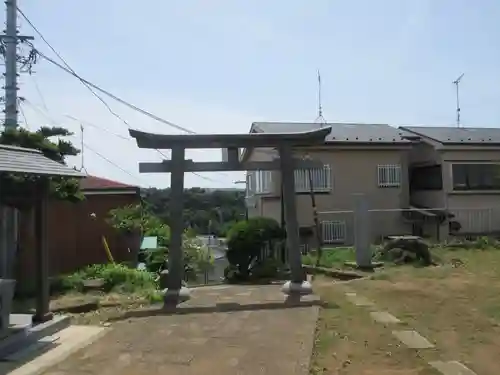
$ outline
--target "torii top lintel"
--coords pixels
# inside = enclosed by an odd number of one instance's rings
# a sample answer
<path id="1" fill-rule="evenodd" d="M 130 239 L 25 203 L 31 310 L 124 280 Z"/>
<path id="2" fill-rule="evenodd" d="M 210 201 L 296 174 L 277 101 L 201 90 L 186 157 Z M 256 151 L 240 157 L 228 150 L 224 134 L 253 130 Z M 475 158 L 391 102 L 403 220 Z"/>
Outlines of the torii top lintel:
<path id="1" fill-rule="evenodd" d="M 151 133 L 130 129 L 129 133 L 136 141 L 139 148 L 152 149 L 172 149 L 173 146 L 181 146 L 186 149 L 191 148 L 248 148 L 275 147 L 285 144 L 293 147 L 296 146 L 319 144 L 324 142 L 326 137 L 331 131 L 331 127 L 325 127 L 313 131 L 289 133 L 260 133 L 238 134 L 176 134 L 172 135 Z"/>

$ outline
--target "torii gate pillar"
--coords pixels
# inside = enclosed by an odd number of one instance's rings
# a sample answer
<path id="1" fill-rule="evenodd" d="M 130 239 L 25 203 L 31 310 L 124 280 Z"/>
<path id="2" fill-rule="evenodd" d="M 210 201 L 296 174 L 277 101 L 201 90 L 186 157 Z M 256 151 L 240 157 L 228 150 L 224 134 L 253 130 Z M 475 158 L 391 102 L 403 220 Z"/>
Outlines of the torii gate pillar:
<path id="1" fill-rule="evenodd" d="M 169 274 L 164 300 L 165 305 L 175 305 L 189 299 L 189 290 L 182 286 L 184 271 L 182 240 L 184 228 L 183 218 L 184 172 L 269 170 L 280 170 L 282 175 L 284 204 L 286 221 L 287 245 L 292 278 L 283 287 L 283 293 L 295 295 L 308 294 L 312 292 L 311 286 L 305 279 L 305 275 L 302 269 L 297 217 L 294 174 L 295 168 L 315 168 L 323 164 L 312 160 L 295 160 L 292 153 L 293 147 L 308 146 L 324 143 L 325 138 L 330 132 L 332 128 L 326 127 L 314 131 L 298 133 L 275 133 L 207 135 L 203 134 L 187 135 L 162 135 L 130 130 L 130 135 L 135 138 L 140 148 L 172 150 L 172 158 L 159 163 L 139 163 L 139 173 L 171 173 L 170 229 L 171 233 L 168 264 Z M 185 159 L 186 148 L 221 148 L 227 150 L 227 160 L 220 162 L 195 162 Z M 239 159 L 239 148 L 261 148 L 270 147 L 277 148 L 280 156 L 279 160 L 260 162 L 246 162 Z"/>
<path id="2" fill-rule="evenodd" d="M 299 230 L 298 225 L 296 203 L 295 183 L 294 179 L 295 161 L 292 155 L 292 148 L 288 145 L 282 145 L 279 149 L 281 173 L 282 178 L 284 207 L 285 215 L 287 248 L 290 268 L 291 272 L 291 280 L 287 282 L 283 285 L 282 291 L 287 294 L 308 294 L 312 293 L 312 287 L 309 282 L 305 279 L 305 275 L 302 269 L 302 262 L 300 248 Z"/>

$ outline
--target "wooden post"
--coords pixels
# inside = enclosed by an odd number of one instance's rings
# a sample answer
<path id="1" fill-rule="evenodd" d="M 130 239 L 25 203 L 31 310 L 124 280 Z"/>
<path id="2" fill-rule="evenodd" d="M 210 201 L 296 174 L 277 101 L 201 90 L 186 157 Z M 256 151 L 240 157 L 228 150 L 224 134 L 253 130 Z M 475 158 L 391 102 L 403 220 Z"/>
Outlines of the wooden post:
<path id="1" fill-rule="evenodd" d="M 164 296 L 164 305 L 175 305 L 189 299 L 189 290 L 181 285 L 184 278 L 183 239 L 184 224 L 183 217 L 184 178 L 185 149 L 182 145 L 172 147 L 172 161 L 173 169 L 171 173 L 171 190 L 170 213 L 170 228 L 171 232 L 170 239 L 168 263 L 169 268 L 168 273 L 167 289 Z"/>
<path id="2" fill-rule="evenodd" d="M 47 208 L 49 180 L 42 177 L 38 185 L 35 207 L 35 250 L 37 291 L 36 300 L 36 312 L 34 317 L 34 321 L 39 322 L 44 322 L 53 318 L 49 310 L 50 298 L 49 263 L 49 257 L 47 243 Z"/>

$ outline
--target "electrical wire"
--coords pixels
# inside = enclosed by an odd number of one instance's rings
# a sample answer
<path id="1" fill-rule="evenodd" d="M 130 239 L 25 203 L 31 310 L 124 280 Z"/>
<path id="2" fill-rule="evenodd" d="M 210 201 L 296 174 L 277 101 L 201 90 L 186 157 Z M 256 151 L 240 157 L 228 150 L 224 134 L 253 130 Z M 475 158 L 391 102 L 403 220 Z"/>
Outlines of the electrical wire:
<path id="1" fill-rule="evenodd" d="M 41 32 L 31 21 L 21 9 L 17 7 L 18 12 L 33 29 L 41 39 L 58 58 L 60 59 L 64 66 L 58 63 L 35 48 L 33 44 L 28 42 L 27 43 L 38 55 L 59 68 L 78 79 L 92 94 L 104 104 L 108 111 L 124 123 L 130 129 L 130 124 L 110 108 L 109 104 L 100 96 L 93 89 L 97 90 L 122 104 L 151 118 L 167 125 L 190 134 L 196 134 L 195 132 L 187 128 L 183 127 L 161 118 L 141 108 L 122 99 L 87 80 L 78 75 L 75 71 L 48 41 Z M 195 175 L 203 179 L 213 182 L 221 182 L 195 172 L 191 172 Z M 168 157 L 162 151 L 155 149 L 160 155 L 168 159 Z M 41 93 L 37 84 L 37 90 L 41 96 Z"/>
<path id="2" fill-rule="evenodd" d="M 132 140 L 131 138 L 118 133 L 113 132 L 105 128 L 89 122 L 87 121 L 82 120 L 70 115 L 65 115 L 65 118 L 66 117 L 77 122 L 86 126 L 89 126 L 94 128 L 105 132 L 116 137 L 130 142 Z"/>
<path id="3" fill-rule="evenodd" d="M 36 112 L 41 116 L 45 118 L 51 125 L 56 126 L 60 126 L 57 121 L 56 121 L 51 117 L 32 103 L 32 102 L 25 98 L 20 98 L 20 103 L 26 104 L 30 106 L 30 108 L 34 110 Z"/>
<path id="4" fill-rule="evenodd" d="M 83 143 L 84 147 L 98 156 L 113 166 L 129 176 L 133 178 L 141 183 L 144 183 L 139 178 L 126 170 L 108 158 L 85 143 Z M 60 125 L 57 122 L 47 115 L 41 110 L 31 102 L 24 98 L 19 100 L 20 103 L 27 104 L 34 110 L 39 114 L 48 120 L 52 125 L 56 126 Z M 26 124 L 28 124 L 24 111 L 20 105 L 21 114 L 25 120 Z M 108 130 L 103 128 L 95 126 L 99 129 L 107 131 Z M 118 136 L 119 135 L 108 131 L 112 135 Z M 127 140 L 130 140 L 130 138 L 123 137 Z"/>
<path id="5" fill-rule="evenodd" d="M 23 108 L 21 104 L 22 102 L 19 98 L 18 101 L 18 105 L 20 112 L 25 124 L 27 129 L 29 130 L 30 129 L 30 125 L 29 124 Z"/>
<path id="6" fill-rule="evenodd" d="M 170 122 L 159 117 L 130 103 L 129 103 L 105 90 L 94 84 L 82 78 L 65 68 L 60 64 L 42 54 L 40 56 L 58 67 L 63 70 L 79 79 L 83 82 L 86 83 L 92 87 L 124 105 L 141 113 L 153 119 L 190 134 L 197 134 L 193 131 Z M 203 179 L 213 182 L 221 182 L 205 176 L 199 174 L 195 172 L 190 172 Z M 167 159 L 169 158 L 162 152 L 158 149 L 154 149 L 159 153 Z"/>
<path id="7" fill-rule="evenodd" d="M 40 38 L 59 59 L 60 59 L 71 74 L 78 78 L 78 76 L 76 73 L 61 55 L 48 41 L 41 32 L 30 20 L 18 6 L 17 8 L 18 11 L 21 15 L 37 34 Z M 90 85 L 83 80 L 79 78 L 81 83 L 105 106 L 110 113 L 123 122 L 128 126 L 129 126 L 128 122 L 125 120 L 115 112 L 112 109 L 106 101 L 99 95 L 94 91 Z M 32 48 L 39 54 L 41 53 L 33 47 L 33 44 L 28 42 L 27 44 Z"/>
<path id="8" fill-rule="evenodd" d="M 30 75 L 30 76 L 34 83 L 35 87 L 35 88 L 40 99 L 43 107 L 45 111 L 48 111 L 48 108 L 44 97 L 39 87 L 38 83 L 33 74 Z"/>
<path id="9" fill-rule="evenodd" d="M 122 135 L 111 131 L 105 128 L 89 122 L 88 121 L 84 121 L 73 116 L 69 115 L 64 116 L 79 123 L 85 125 L 90 126 L 96 129 L 107 133 L 116 137 L 127 141 L 131 141 L 131 138 Z M 34 110 L 39 114 L 48 120 L 51 124 L 55 126 L 60 126 L 57 122 L 46 114 L 40 109 L 35 105 L 26 99 L 21 100 L 29 105 Z M 211 182 L 219 183 L 223 182 L 200 174 L 196 172 L 190 172 L 198 177 Z M 167 159 L 169 158 L 163 153 L 159 150 L 155 150 Z"/>
<path id="10" fill-rule="evenodd" d="M 146 116 L 169 126 L 190 134 L 197 134 L 191 130 L 173 123 L 169 121 L 159 117 L 117 96 L 95 84 L 83 78 L 69 69 L 60 64 L 44 54 L 31 45 L 38 55 L 44 59 L 62 70 L 78 79 L 83 83 L 87 84 L 94 89 L 102 93 L 120 103 Z"/>
<path id="11" fill-rule="evenodd" d="M 85 148 L 89 150 L 107 162 L 111 165 L 120 170 L 124 173 L 133 178 L 141 183 L 143 183 L 143 181 L 136 176 L 129 172 L 125 169 L 121 167 L 116 163 L 111 160 L 96 150 L 91 147 L 86 143 L 83 143 Z"/>

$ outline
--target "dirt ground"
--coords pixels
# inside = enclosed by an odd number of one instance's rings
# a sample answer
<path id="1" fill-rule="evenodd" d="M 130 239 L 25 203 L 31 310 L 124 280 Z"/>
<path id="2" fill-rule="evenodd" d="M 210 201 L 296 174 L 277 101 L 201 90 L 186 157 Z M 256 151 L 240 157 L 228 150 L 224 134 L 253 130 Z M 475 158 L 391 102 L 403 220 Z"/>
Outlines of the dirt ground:
<path id="1" fill-rule="evenodd" d="M 50 310 L 55 313 L 59 313 L 70 316 L 72 320 L 72 324 L 83 325 L 99 325 L 120 316 L 126 311 L 138 309 L 150 305 L 150 302 L 139 295 L 127 295 L 116 293 L 104 293 L 95 292 L 86 294 L 78 293 L 71 293 L 52 297 L 50 305 Z M 26 312 L 32 310 L 35 303 L 35 300 L 23 300 L 19 301 L 15 301 L 14 311 L 19 312 Z"/>
<path id="2" fill-rule="evenodd" d="M 362 280 L 341 284 L 333 284 L 325 278 L 316 280 L 317 293 L 338 307 L 321 312 L 313 374 L 436 374 L 435 370 L 429 368 L 426 363 L 433 360 L 458 360 L 478 374 L 498 374 L 498 358 L 500 351 L 500 251 L 461 250 L 457 251 L 444 251 L 439 255 L 446 263 L 441 267 L 417 268 L 410 266 L 397 267 L 375 276 L 373 280 Z M 387 311 L 399 318 L 406 326 L 416 330 L 436 345 L 435 349 L 418 351 L 399 346 L 398 342 L 391 334 L 391 328 L 372 321 L 368 310 L 352 305 L 345 300 L 344 292 L 353 291 L 375 302 L 378 310 Z"/>

